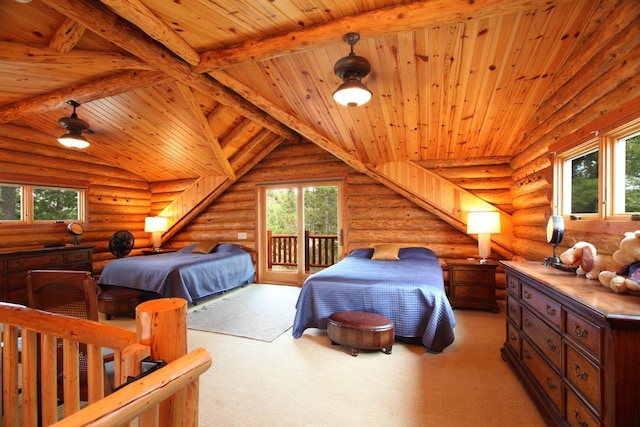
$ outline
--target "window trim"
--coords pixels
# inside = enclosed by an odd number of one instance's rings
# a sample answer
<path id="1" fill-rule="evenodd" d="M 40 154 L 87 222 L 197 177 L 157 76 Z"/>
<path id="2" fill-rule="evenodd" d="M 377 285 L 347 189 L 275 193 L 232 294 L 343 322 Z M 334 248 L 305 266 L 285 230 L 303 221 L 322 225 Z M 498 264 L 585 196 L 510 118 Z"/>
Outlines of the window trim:
<path id="1" fill-rule="evenodd" d="M 550 150 L 553 157 L 552 167 L 554 172 L 553 193 L 553 212 L 568 219 L 575 219 L 578 215 L 580 220 L 620 221 L 629 220 L 632 213 L 616 213 L 616 206 L 621 202 L 615 197 L 624 197 L 624 192 L 613 190 L 617 182 L 617 175 L 614 170 L 614 163 L 619 156 L 616 152 L 618 143 L 621 138 L 633 135 L 640 132 L 640 112 L 637 112 L 634 118 L 625 117 L 625 122 L 616 121 L 617 127 L 610 124 L 604 128 L 605 132 L 592 131 L 590 137 L 586 137 L 584 129 L 577 131 L 574 140 L 566 138 L 551 145 Z M 565 176 L 567 172 L 567 162 L 579 155 L 587 154 L 591 151 L 597 149 L 599 153 L 598 202 L 599 208 L 597 213 L 590 214 L 578 213 L 580 214 L 567 213 L 570 208 L 571 200 L 565 200 L 564 196 L 567 192 L 567 180 Z"/>
<path id="2" fill-rule="evenodd" d="M 0 173 L 0 182 L 8 184 L 20 186 L 22 190 L 23 198 L 21 217 L 19 220 L 4 220 L 0 221 L 0 227 L 7 226 L 32 226 L 56 224 L 67 224 L 71 222 L 79 222 L 86 224 L 88 218 L 89 182 L 87 181 L 55 178 L 46 178 L 37 176 Z M 79 198 L 78 202 L 79 206 L 78 219 L 68 220 L 34 220 L 32 191 L 34 187 L 62 190 L 74 190 L 79 192 Z M 25 196 L 29 193 L 29 197 Z"/>

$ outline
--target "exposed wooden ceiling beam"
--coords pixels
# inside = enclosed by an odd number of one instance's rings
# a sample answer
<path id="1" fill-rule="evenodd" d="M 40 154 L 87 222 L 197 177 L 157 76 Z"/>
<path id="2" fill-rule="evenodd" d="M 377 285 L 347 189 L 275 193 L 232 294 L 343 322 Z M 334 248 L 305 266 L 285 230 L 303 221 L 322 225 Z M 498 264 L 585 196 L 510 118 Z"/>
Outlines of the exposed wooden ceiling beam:
<path id="1" fill-rule="evenodd" d="M 211 128 L 207 119 L 195 97 L 190 87 L 180 83 L 176 84 L 182 96 L 189 106 L 192 115 L 200 127 L 203 134 L 209 143 L 217 162 L 221 167 L 225 173 L 226 177 L 233 181 L 235 180 L 236 176 L 227 158 L 224 154 L 220 145 L 220 143 Z"/>
<path id="2" fill-rule="evenodd" d="M 92 51 L 75 49 L 67 53 L 62 53 L 54 48 L 24 43 L 0 41 L 0 61 L 8 61 L 30 63 L 38 63 L 75 66 L 80 67 L 94 67 L 102 69 L 127 70 L 127 69 L 138 70 L 154 70 L 157 69 L 131 55 L 115 52 L 108 52 Z"/>
<path id="3" fill-rule="evenodd" d="M 117 15 L 102 4 L 86 2 L 78 2 L 70 0 L 42 0 L 49 6 L 67 16 L 77 20 L 89 29 L 136 56 L 159 70 L 164 71 L 178 81 L 186 84 L 198 91 L 212 97 L 221 103 L 229 106 L 248 118 L 254 120 L 275 133 L 293 139 L 297 138 L 293 132 L 241 97 L 231 93 L 229 89 L 205 75 L 192 73 L 189 64 L 177 57 L 170 51 L 159 43 L 154 41 L 138 28 Z"/>
<path id="4" fill-rule="evenodd" d="M 201 54 L 201 61 L 193 71 L 201 73 L 222 69 L 242 62 L 263 60 L 319 48 L 341 41 L 344 34 L 348 32 L 358 32 L 363 37 L 374 37 L 392 33 L 413 31 L 429 26 L 435 26 L 468 21 L 525 10 L 531 10 L 542 7 L 548 8 L 567 0 L 424 0 L 419 2 L 385 8 L 353 16 L 346 16 L 329 22 L 271 37 L 248 41 L 229 48 L 206 51 Z"/>
<path id="5" fill-rule="evenodd" d="M 69 19 L 67 18 L 65 21 L 57 30 L 49 44 L 49 47 L 61 53 L 69 53 L 75 46 L 84 33 L 86 28 L 75 20 Z"/>
<path id="6" fill-rule="evenodd" d="M 151 37 L 162 44 L 191 65 L 197 65 L 200 60 L 200 54 L 194 49 L 174 31 L 170 28 L 150 10 L 138 0 L 128 0 L 124 2 L 121 0 L 100 0 L 123 18 L 145 31 Z"/>
<path id="7" fill-rule="evenodd" d="M 141 87 L 146 87 L 167 81 L 170 77 L 160 71 L 126 71 L 116 75 L 93 81 L 83 85 L 66 88 L 0 107 L 0 123 L 8 123 L 18 119 L 24 115 L 41 113 L 66 107 L 68 99 L 73 99 L 80 103 L 85 103 L 94 100 L 123 93 Z"/>

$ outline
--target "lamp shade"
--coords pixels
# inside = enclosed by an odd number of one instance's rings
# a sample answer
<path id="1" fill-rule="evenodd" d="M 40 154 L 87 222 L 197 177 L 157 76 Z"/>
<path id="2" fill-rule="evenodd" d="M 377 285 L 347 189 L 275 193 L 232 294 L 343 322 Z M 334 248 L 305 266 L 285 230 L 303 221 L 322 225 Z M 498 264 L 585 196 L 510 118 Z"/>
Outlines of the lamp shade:
<path id="1" fill-rule="evenodd" d="M 360 106 L 368 102 L 372 98 L 372 93 L 362 82 L 355 80 L 349 80 L 351 81 L 346 81 L 341 85 L 338 88 L 333 94 L 334 100 L 338 103 L 345 106 L 354 107 Z"/>
<path id="2" fill-rule="evenodd" d="M 89 147 L 90 143 L 82 136 L 81 132 L 69 131 L 69 132 L 61 136 L 56 140 L 60 143 L 66 147 L 71 148 L 83 149 Z"/>
<path id="3" fill-rule="evenodd" d="M 500 221 L 500 214 L 496 211 L 485 211 L 481 212 L 468 212 L 467 230 L 467 234 L 492 234 L 501 232 Z"/>
<path id="4" fill-rule="evenodd" d="M 144 232 L 163 232 L 167 231 L 167 217 L 154 216 L 156 217 L 145 217 L 145 225 Z"/>

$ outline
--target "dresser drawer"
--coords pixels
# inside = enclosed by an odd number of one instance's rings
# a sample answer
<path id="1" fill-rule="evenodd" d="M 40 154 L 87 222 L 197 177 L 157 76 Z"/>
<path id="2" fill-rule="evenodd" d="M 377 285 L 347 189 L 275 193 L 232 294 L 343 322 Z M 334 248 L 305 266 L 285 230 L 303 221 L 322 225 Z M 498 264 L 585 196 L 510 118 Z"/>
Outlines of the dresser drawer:
<path id="1" fill-rule="evenodd" d="M 520 331 L 518 327 L 514 326 L 511 322 L 507 322 L 507 338 L 506 342 L 513 350 L 517 354 L 519 359 L 521 356 L 521 342 Z"/>
<path id="2" fill-rule="evenodd" d="M 70 264 L 77 263 L 85 263 L 89 261 L 91 261 L 91 255 L 90 251 L 74 251 L 65 254 L 66 259 L 66 263 Z"/>
<path id="3" fill-rule="evenodd" d="M 535 315 L 531 313 L 528 309 L 522 307 L 522 330 L 559 371 L 561 367 L 561 350 L 562 346 L 560 334 L 554 331 Z"/>
<path id="4" fill-rule="evenodd" d="M 547 364 L 544 360 L 531 344 L 526 339 L 522 339 L 522 359 L 525 365 L 554 404 L 556 410 L 559 415 L 562 407 L 562 384 L 560 376 L 554 370 L 551 366 Z"/>
<path id="5" fill-rule="evenodd" d="M 517 299 L 511 295 L 507 293 L 506 296 L 506 301 L 507 307 L 506 305 L 507 315 L 510 320 L 511 319 L 519 328 L 521 325 L 521 306 Z"/>
<path id="6" fill-rule="evenodd" d="M 487 284 L 491 282 L 493 278 L 492 273 L 484 269 L 468 269 L 455 267 L 451 268 L 452 272 L 452 276 L 453 280 L 457 283 L 470 283 L 475 284 L 480 283 Z"/>
<path id="7" fill-rule="evenodd" d="M 528 304 L 542 316 L 546 319 L 559 330 L 561 318 L 561 305 L 536 289 L 526 284 L 522 284 L 522 300 Z"/>
<path id="8" fill-rule="evenodd" d="M 458 285 L 453 288 L 454 298 L 488 298 L 492 297 L 492 290 L 490 287 L 477 285 L 476 286 L 470 285 Z"/>
<path id="9" fill-rule="evenodd" d="M 601 392 L 601 373 L 599 367 L 595 365 L 571 346 L 565 344 L 566 363 L 565 370 L 565 377 L 579 392 L 588 402 L 592 404 L 595 411 L 600 414 L 602 409 Z"/>
<path id="10" fill-rule="evenodd" d="M 600 361 L 602 344 L 602 329 L 591 322 L 576 314 L 571 311 L 567 310 L 565 316 L 566 316 L 564 333 L 566 337 L 569 337 L 581 347 L 586 348 L 597 361 Z"/>
<path id="11" fill-rule="evenodd" d="M 570 389 L 567 389 L 566 394 L 566 420 L 569 425 L 575 427 L 584 427 L 601 426 L 601 424 L 598 420 L 584 405 Z"/>
<path id="12" fill-rule="evenodd" d="M 54 253 L 50 254 L 30 257 L 25 257 L 8 260 L 8 265 L 10 270 L 25 269 L 25 270 L 38 268 L 52 266 L 56 266 L 64 264 L 64 255 L 61 253 Z"/>
<path id="13" fill-rule="evenodd" d="M 506 287 L 506 291 L 517 297 L 521 296 L 520 295 L 520 280 L 515 277 L 511 275 L 507 275 Z"/>

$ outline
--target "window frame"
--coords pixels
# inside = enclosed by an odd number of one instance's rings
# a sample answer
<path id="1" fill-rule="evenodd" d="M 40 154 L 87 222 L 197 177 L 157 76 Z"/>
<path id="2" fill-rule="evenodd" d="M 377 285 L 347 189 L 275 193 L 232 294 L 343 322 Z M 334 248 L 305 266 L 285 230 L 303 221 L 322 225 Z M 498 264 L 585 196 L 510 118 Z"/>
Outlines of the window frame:
<path id="1" fill-rule="evenodd" d="M 625 205 L 624 176 L 620 181 L 620 174 L 615 171 L 624 170 L 624 161 L 619 152 L 619 140 L 631 138 L 640 131 L 640 116 L 614 128 L 602 132 L 592 131 L 588 137 L 577 138 L 571 143 L 565 143 L 555 151 L 550 147 L 554 156 L 553 161 L 554 180 L 553 189 L 553 209 L 555 214 L 572 219 L 610 221 L 616 221 L 629 220 L 631 216 L 640 212 L 620 212 L 619 207 Z M 566 194 L 570 194 L 571 178 L 571 160 L 594 151 L 598 150 L 598 213 L 571 213 L 571 200 Z M 623 163 L 621 168 L 619 162 Z M 622 189 L 618 188 L 622 184 Z"/>
<path id="2" fill-rule="evenodd" d="M 21 208 L 21 215 L 20 219 L 12 220 L 0 220 L 0 227 L 13 226 L 26 226 L 60 224 L 67 224 L 73 222 L 79 222 L 85 224 L 88 217 L 88 199 L 89 183 L 85 181 L 50 178 L 44 179 L 40 177 L 4 174 L 0 174 L 0 184 L 6 184 L 20 187 L 22 195 Z M 69 219 L 35 220 L 34 203 L 33 198 L 34 188 L 56 190 L 70 190 L 78 192 L 78 219 Z"/>

